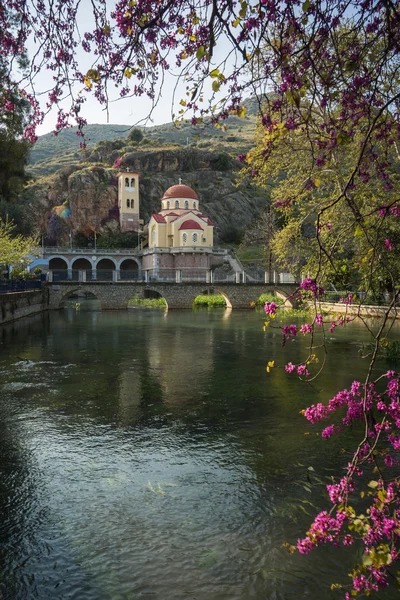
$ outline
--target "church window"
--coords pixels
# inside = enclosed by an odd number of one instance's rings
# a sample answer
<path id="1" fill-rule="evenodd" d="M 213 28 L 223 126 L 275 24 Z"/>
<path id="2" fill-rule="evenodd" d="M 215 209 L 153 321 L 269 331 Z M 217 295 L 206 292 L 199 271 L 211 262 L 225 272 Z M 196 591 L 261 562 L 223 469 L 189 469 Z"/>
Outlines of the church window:
<path id="1" fill-rule="evenodd" d="M 133 177 L 131 180 L 131 188 L 134 189 L 135 189 L 135 180 Z"/>
<path id="2" fill-rule="evenodd" d="M 192 235 L 192 239 L 194 243 L 196 243 L 198 238 L 198 237 L 197 233 L 193 233 Z"/>
<path id="3" fill-rule="evenodd" d="M 155 228 L 153 228 L 152 233 L 152 241 L 154 245 L 156 241 L 156 232 Z"/>
<path id="4" fill-rule="evenodd" d="M 134 199 L 131 199 L 131 208 L 134 208 Z"/>
<path id="5" fill-rule="evenodd" d="M 179 200 L 176 200 L 175 203 L 175 208 L 179 208 Z"/>
<path id="6" fill-rule="evenodd" d="M 130 199 L 127 199 L 127 208 L 130 208 Z"/>
<path id="7" fill-rule="evenodd" d="M 167 204 L 167 209 L 171 208 L 170 207 L 170 202 L 168 199 Z"/>
<path id="8" fill-rule="evenodd" d="M 189 207 L 189 203 L 186 199 L 184 205 L 185 210 L 186 209 L 190 208 Z"/>
<path id="9" fill-rule="evenodd" d="M 194 200 L 193 204 L 193 208 L 196 209 L 196 203 Z"/>
<path id="10" fill-rule="evenodd" d="M 129 188 L 129 178 L 125 178 L 125 187 L 128 188 Z"/>
<path id="11" fill-rule="evenodd" d="M 183 238 L 183 243 L 186 244 L 187 242 L 187 234 L 185 233 L 183 233 L 182 240 Z"/>

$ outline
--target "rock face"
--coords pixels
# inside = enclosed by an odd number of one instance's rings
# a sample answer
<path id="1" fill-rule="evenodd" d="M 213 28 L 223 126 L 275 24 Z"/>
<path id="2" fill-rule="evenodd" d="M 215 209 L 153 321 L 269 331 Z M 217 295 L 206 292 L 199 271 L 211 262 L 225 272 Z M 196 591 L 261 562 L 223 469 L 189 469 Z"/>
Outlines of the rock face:
<path id="1" fill-rule="evenodd" d="M 128 152 L 121 158 L 119 169 L 127 168 L 140 172 L 140 215 L 147 223 L 152 213 L 160 211 L 160 202 L 165 190 L 178 182 L 179 177 L 198 193 L 201 208 L 215 223 L 215 240 L 234 241 L 227 238 L 236 232 L 241 233 L 259 217 L 265 205 L 265 197 L 243 183 L 237 186 L 233 161 L 228 154 L 191 149 Z M 59 170 L 55 174 L 27 186 L 24 196 L 29 203 L 31 213 L 40 233 L 55 240 L 59 245 L 65 244 L 71 229 L 73 234 L 80 232 L 87 233 L 95 228 L 100 235 L 118 230 L 115 207 L 117 199 L 117 186 L 116 175 L 119 170 L 103 164 L 116 160 L 115 150 L 110 154 L 97 157 L 95 149 L 90 159 L 98 158 L 104 161 L 102 165 L 75 164 Z M 56 217 L 53 208 L 63 204 L 69 207 L 71 214 L 67 220 Z"/>

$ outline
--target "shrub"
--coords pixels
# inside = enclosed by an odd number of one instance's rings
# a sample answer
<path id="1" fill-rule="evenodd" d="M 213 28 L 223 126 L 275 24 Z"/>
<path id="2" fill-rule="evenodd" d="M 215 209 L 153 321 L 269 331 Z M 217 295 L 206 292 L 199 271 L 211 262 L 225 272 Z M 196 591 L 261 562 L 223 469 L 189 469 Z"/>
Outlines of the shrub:
<path id="1" fill-rule="evenodd" d="M 165 308 L 167 306 L 166 302 L 164 298 L 132 298 L 134 299 L 130 299 L 128 303 L 128 307 L 138 306 L 147 307 Z"/>
<path id="2" fill-rule="evenodd" d="M 223 295 L 219 294 L 210 294 L 208 295 L 200 295 L 195 298 L 193 305 L 196 306 L 219 307 L 226 307 L 226 301 Z"/>
<path id="3" fill-rule="evenodd" d="M 256 303 L 257 306 L 264 306 L 266 302 L 273 302 L 277 305 L 282 305 L 284 301 L 283 300 L 283 299 L 278 297 L 273 294 L 269 293 L 265 293 L 260 295 Z"/>

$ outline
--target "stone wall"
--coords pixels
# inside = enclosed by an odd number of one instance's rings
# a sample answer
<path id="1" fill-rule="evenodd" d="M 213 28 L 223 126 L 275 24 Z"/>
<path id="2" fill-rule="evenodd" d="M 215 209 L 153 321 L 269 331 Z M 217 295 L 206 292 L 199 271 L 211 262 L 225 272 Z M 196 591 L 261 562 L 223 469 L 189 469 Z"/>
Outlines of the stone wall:
<path id="1" fill-rule="evenodd" d="M 17 319 L 39 313 L 47 309 L 47 304 L 48 290 L 42 290 L 38 291 L 11 292 L 6 294 L 0 294 L 0 324 L 3 324 L 11 322 Z"/>

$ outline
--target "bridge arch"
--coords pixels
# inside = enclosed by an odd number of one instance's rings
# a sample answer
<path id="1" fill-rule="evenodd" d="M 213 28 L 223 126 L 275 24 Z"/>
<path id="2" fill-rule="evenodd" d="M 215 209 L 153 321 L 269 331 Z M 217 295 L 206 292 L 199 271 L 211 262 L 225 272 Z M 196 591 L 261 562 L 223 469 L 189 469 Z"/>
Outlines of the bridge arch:
<path id="1" fill-rule="evenodd" d="M 288 294 L 287 291 L 283 290 L 279 288 L 275 288 L 274 291 L 275 295 L 279 298 L 283 300 L 284 300 L 284 304 L 286 307 L 295 308 L 297 305 L 296 299 L 295 299 L 293 294 Z"/>
<path id="2" fill-rule="evenodd" d="M 226 305 L 226 308 L 231 309 L 232 307 L 231 301 L 225 291 L 221 290 L 213 285 L 213 287 L 207 288 L 201 291 L 198 295 L 220 295 L 224 297 Z M 193 304 L 195 299 L 194 297 L 193 302 Z"/>
<path id="3" fill-rule="evenodd" d="M 159 290 L 146 287 L 143 291 L 143 298 L 146 299 L 155 299 L 162 298 L 166 303 L 166 307 L 168 311 L 168 298 L 167 298 L 165 293 L 163 293 Z"/>
<path id="4" fill-rule="evenodd" d="M 65 308 L 65 304 L 67 301 L 77 295 L 77 303 L 79 303 L 79 298 L 92 299 L 98 301 L 98 308 L 102 310 L 102 305 L 100 299 L 93 290 L 87 288 L 83 289 L 82 286 L 77 286 L 75 287 L 71 286 L 66 293 L 62 295 L 59 301 L 58 306 L 59 309 Z"/>

